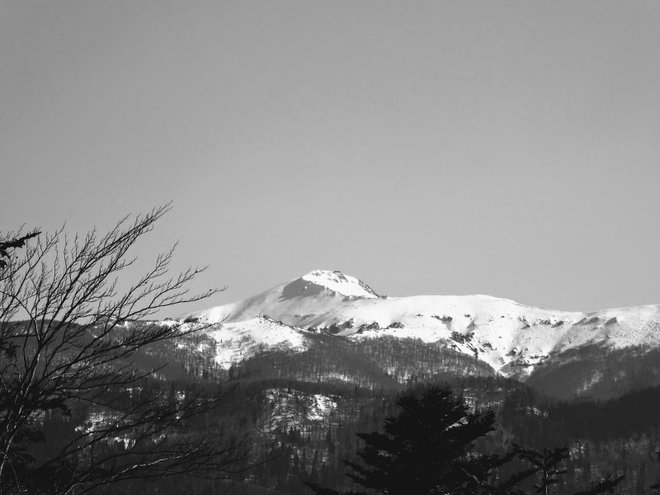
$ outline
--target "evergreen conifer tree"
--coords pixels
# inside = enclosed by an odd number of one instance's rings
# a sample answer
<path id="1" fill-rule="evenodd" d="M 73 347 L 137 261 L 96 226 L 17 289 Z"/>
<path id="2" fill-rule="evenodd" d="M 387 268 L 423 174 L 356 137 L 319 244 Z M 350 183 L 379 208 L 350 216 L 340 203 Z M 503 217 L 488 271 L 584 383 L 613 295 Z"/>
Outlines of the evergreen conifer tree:
<path id="1" fill-rule="evenodd" d="M 385 419 L 384 432 L 358 433 L 366 445 L 358 452 L 361 462 L 345 462 L 352 471 L 348 476 L 370 493 L 381 493 L 390 495 L 431 494 L 472 494 L 485 493 L 485 477 L 491 469 L 500 463 L 501 459 L 495 456 L 482 456 L 473 452 L 474 442 L 494 430 L 495 415 L 492 411 L 484 413 L 471 412 L 463 399 L 454 395 L 450 389 L 437 386 L 431 386 L 418 391 L 406 392 L 398 398 L 397 405 L 401 411 L 398 416 Z M 316 486 L 312 486 L 320 495 L 334 492 Z"/>
<path id="2" fill-rule="evenodd" d="M 520 485 L 527 479 L 536 477 L 537 481 L 533 486 L 530 493 L 547 495 L 566 492 L 562 485 L 562 476 L 568 473 L 565 464 L 570 456 L 569 448 L 565 447 L 546 448 L 539 451 L 531 449 L 526 449 L 514 444 L 513 454 L 520 459 L 527 463 L 530 467 L 515 474 L 508 480 L 500 484 L 493 494 L 512 495 L 525 495 L 529 493 L 521 489 Z M 597 482 L 592 482 L 590 488 L 573 493 L 573 495 L 596 495 L 606 493 L 612 493 L 625 476 L 614 477 L 609 475 L 604 479 Z"/>

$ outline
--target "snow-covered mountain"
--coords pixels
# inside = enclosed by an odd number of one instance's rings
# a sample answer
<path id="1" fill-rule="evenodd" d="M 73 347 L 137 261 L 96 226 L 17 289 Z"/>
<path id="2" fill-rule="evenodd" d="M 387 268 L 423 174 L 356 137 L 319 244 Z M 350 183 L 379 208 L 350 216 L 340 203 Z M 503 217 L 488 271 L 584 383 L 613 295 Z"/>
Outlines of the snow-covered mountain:
<path id="1" fill-rule="evenodd" d="M 474 357 L 488 364 L 501 375 L 525 379 L 540 366 L 557 363 L 577 349 L 598 348 L 606 352 L 624 349 L 660 349 L 660 305 L 653 305 L 588 312 L 568 312 L 525 306 L 511 300 L 482 295 L 448 296 L 381 297 L 362 281 L 337 271 L 315 270 L 300 277 L 239 302 L 215 307 L 189 315 L 188 320 L 212 325 L 208 332 L 216 342 L 216 363 L 226 366 L 266 349 L 304 350 L 315 333 L 331 334 L 358 342 L 387 336 L 398 339 L 414 339 L 427 343 L 440 343 L 448 348 Z"/>

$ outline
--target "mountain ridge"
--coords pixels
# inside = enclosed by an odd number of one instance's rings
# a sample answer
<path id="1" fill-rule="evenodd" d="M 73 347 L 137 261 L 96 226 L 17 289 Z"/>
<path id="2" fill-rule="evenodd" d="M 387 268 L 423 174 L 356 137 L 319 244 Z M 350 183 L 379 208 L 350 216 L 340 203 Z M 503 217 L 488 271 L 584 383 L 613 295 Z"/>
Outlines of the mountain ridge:
<path id="1" fill-rule="evenodd" d="M 219 345 L 217 363 L 226 367 L 253 354 L 269 349 L 288 350 L 295 353 L 305 348 L 311 334 L 321 333 L 349 339 L 356 342 L 384 337 L 404 340 L 413 339 L 429 344 L 437 344 L 483 361 L 503 376 L 525 380 L 538 369 L 559 363 L 577 350 L 600 348 L 603 354 L 616 350 L 637 348 L 660 349 L 660 305 L 648 305 L 583 312 L 554 310 L 524 305 L 512 300 L 486 295 L 451 296 L 433 295 L 394 297 L 381 296 L 359 279 L 338 271 L 314 270 L 295 279 L 281 284 L 241 301 L 214 307 L 187 315 L 186 320 L 211 325 L 208 331 Z"/>

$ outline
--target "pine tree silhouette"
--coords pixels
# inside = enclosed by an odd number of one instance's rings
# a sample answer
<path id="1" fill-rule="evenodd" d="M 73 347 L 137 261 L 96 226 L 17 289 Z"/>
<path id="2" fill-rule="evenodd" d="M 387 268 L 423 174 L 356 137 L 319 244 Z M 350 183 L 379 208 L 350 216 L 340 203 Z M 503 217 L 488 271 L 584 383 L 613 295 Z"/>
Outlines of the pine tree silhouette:
<path id="1" fill-rule="evenodd" d="M 514 495 L 527 495 L 527 492 L 521 491 L 519 485 L 525 480 L 536 476 L 537 480 L 533 487 L 533 493 L 547 495 L 554 493 L 565 493 L 561 487 L 561 476 L 568 472 L 564 465 L 570 456 L 569 449 L 565 447 L 557 447 L 550 449 L 545 448 L 540 451 L 522 448 L 518 445 L 514 445 L 513 454 L 528 464 L 530 468 L 516 473 L 508 480 L 500 484 L 493 494 Z M 608 475 L 605 479 L 592 484 L 589 489 L 573 493 L 573 495 L 596 495 L 606 493 L 613 493 L 614 489 L 623 480 L 624 476 L 615 477 Z"/>
<path id="2" fill-rule="evenodd" d="M 563 447 L 551 449 L 544 449 L 540 452 L 534 450 L 526 449 L 516 446 L 515 450 L 520 458 L 532 465 L 532 470 L 538 474 L 538 483 L 535 484 L 535 493 L 546 495 L 550 494 L 550 487 L 560 482 L 559 476 L 564 474 L 568 471 L 563 465 L 570 455 L 567 447 Z"/>
<path id="3" fill-rule="evenodd" d="M 385 419 L 384 432 L 361 433 L 357 435 L 366 443 L 358 453 L 361 462 L 345 462 L 352 472 L 347 475 L 370 493 L 381 493 L 391 495 L 432 494 L 472 494 L 485 493 L 485 477 L 491 469 L 503 461 L 498 456 L 483 456 L 473 452 L 474 441 L 494 430 L 495 415 L 492 411 L 483 413 L 471 412 L 461 397 L 456 397 L 449 388 L 431 386 L 418 391 L 407 392 L 400 396 L 396 404 L 402 410 L 398 416 Z M 323 495 L 337 492 L 309 484 L 316 492 Z"/>
<path id="4" fill-rule="evenodd" d="M 39 235 L 41 233 L 37 231 L 16 238 L 0 239 L 0 270 L 6 268 L 8 263 L 7 259 L 8 260 L 10 256 L 10 250 L 24 247 L 26 242 L 27 241 Z"/>

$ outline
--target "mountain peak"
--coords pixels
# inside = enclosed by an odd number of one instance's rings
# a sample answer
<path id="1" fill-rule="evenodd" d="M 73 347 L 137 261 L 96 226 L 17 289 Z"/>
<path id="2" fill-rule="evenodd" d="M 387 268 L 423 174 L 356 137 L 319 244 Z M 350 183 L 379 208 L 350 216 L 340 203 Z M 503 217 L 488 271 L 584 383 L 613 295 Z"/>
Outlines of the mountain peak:
<path id="1" fill-rule="evenodd" d="M 310 283 L 318 287 L 324 288 L 341 295 L 348 297 L 375 298 L 380 297 L 367 284 L 356 278 L 336 270 L 335 271 L 318 269 L 304 274 L 299 280 Z"/>

